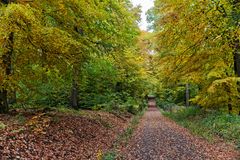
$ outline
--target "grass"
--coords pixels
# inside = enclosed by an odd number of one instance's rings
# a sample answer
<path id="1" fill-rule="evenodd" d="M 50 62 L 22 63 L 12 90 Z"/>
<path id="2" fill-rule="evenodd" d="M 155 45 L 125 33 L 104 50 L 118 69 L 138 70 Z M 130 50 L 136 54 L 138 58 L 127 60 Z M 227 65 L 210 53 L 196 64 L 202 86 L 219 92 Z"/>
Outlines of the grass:
<path id="1" fill-rule="evenodd" d="M 83 111 L 81 110 L 77 110 L 63 106 L 59 106 L 61 107 L 56 107 L 53 109 L 57 109 L 55 110 L 61 113 L 75 115 L 84 115 Z"/>
<path id="2" fill-rule="evenodd" d="M 102 160 L 115 160 L 117 157 L 117 153 L 115 151 L 112 151 L 105 153 L 103 156 Z"/>
<path id="3" fill-rule="evenodd" d="M 126 130 L 121 134 L 118 137 L 115 142 L 113 146 L 113 148 L 112 150 L 105 153 L 104 154 L 102 158 L 102 160 L 114 160 L 122 156 L 116 151 L 119 146 L 122 145 L 127 145 L 128 142 L 132 136 L 134 132 L 134 131 L 139 123 L 139 122 L 141 118 L 145 112 L 145 108 L 144 110 L 140 112 L 134 116 Z"/>
<path id="4" fill-rule="evenodd" d="M 236 115 L 232 115 L 215 111 L 204 111 L 198 108 L 194 107 L 190 107 L 174 112 L 163 112 L 164 115 L 174 120 L 179 124 L 187 128 L 193 133 L 197 135 L 199 135 L 210 141 L 213 141 L 215 137 L 219 137 L 229 142 L 232 142 L 236 144 L 237 148 L 240 148 L 240 116 Z"/>

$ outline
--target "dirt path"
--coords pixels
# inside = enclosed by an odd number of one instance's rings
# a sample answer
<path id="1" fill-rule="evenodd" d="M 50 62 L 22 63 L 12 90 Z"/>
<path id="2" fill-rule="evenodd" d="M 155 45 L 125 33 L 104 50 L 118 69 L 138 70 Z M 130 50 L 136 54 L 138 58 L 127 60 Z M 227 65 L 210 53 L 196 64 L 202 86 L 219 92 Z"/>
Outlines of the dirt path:
<path id="1" fill-rule="evenodd" d="M 192 135 L 187 129 L 181 127 L 171 120 L 165 117 L 160 113 L 156 107 L 148 109 L 141 121 L 138 128 L 135 132 L 132 139 L 127 147 L 124 152 L 124 159 L 133 160 L 205 160 L 209 159 L 214 160 L 234 160 L 240 159 L 238 151 L 234 150 L 235 147 L 224 144 L 225 143 L 212 144 L 202 139 Z"/>

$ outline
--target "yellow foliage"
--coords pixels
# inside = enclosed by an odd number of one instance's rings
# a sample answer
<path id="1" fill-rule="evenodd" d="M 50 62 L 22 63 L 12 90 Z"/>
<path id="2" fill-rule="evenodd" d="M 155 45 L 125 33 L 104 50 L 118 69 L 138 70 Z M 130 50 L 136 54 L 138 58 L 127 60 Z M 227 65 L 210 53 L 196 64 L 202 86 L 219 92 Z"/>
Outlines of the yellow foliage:
<path id="1" fill-rule="evenodd" d="M 235 107 L 238 107 L 239 101 L 239 78 L 235 78 L 234 67 L 234 51 L 232 43 L 239 37 L 239 26 L 234 15 L 240 12 L 236 10 L 240 3 L 234 4 L 226 0 L 215 2 L 210 0 L 202 1 L 198 1 L 192 0 L 188 1 L 156 0 L 154 10 L 155 43 L 158 54 L 155 60 L 158 61 L 158 72 L 159 83 L 165 87 L 174 86 L 180 83 L 192 83 L 199 86 L 200 90 L 198 94 L 192 101 L 204 107 L 225 107 L 230 104 Z"/>

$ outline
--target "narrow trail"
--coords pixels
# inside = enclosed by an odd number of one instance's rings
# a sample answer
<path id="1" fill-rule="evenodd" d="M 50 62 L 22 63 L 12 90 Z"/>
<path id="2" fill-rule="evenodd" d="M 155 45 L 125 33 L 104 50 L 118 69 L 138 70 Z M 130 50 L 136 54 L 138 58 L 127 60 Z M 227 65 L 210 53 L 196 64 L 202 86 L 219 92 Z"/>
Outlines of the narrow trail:
<path id="1" fill-rule="evenodd" d="M 156 107 L 150 107 L 143 117 L 129 144 L 123 152 L 124 159 L 133 160 L 236 160 L 240 159 L 239 152 L 235 150 L 233 146 L 228 145 L 222 142 L 215 144 L 211 144 L 205 140 L 193 135 L 185 128 L 181 127 L 171 120 L 163 116 Z"/>

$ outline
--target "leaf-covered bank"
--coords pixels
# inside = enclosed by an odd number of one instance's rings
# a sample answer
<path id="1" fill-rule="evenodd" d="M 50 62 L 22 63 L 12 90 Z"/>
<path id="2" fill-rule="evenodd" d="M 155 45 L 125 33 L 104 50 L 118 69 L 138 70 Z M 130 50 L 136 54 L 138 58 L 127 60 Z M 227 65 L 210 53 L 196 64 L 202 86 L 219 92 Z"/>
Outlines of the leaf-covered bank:
<path id="1" fill-rule="evenodd" d="M 11 115 L 0 115 L 1 128 L 0 129 L 1 136 L 0 145 L 0 157 L 3 159 L 40 159 L 38 158 L 49 159 L 97 159 L 100 153 L 104 153 L 110 149 L 119 135 L 125 132 L 125 130 L 130 122 L 133 114 L 128 114 L 116 115 L 108 112 L 98 111 L 79 111 L 63 108 L 59 110 L 53 110 L 45 112 L 41 110 L 24 111 L 16 113 L 11 113 Z"/>

